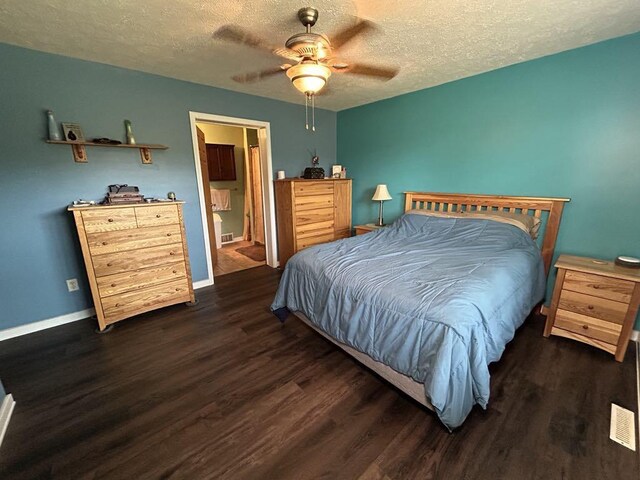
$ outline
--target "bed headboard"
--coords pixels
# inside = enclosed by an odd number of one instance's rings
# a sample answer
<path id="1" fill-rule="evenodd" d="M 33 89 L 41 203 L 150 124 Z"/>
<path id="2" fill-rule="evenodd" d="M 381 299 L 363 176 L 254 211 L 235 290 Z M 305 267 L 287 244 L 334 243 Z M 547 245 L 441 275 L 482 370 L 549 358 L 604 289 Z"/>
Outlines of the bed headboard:
<path id="1" fill-rule="evenodd" d="M 405 212 L 414 209 L 445 212 L 497 211 L 505 211 L 532 215 L 541 219 L 542 223 L 540 231 L 542 239 L 541 252 L 544 261 L 545 271 L 548 275 L 550 269 L 565 201 L 570 202 L 569 198 L 532 197 L 472 194 L 421 192 L 405 192 Z"/>

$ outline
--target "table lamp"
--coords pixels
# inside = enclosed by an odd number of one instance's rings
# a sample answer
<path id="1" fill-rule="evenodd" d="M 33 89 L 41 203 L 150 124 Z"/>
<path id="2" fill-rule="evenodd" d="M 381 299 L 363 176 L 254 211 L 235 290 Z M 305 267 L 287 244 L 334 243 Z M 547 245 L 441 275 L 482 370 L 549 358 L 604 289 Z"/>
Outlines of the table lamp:
<path id="1" fill-rule="evenodd" d="M 392 199 L 385 184 L 380 184 L 376 186 L 376 190 L 372 198 L 373 201 L 380 201 L 379 212 L 379 217 L 378 221 L 376 225 L 379 226 L 384 226 L 383 219 L 383 202 Z"/>

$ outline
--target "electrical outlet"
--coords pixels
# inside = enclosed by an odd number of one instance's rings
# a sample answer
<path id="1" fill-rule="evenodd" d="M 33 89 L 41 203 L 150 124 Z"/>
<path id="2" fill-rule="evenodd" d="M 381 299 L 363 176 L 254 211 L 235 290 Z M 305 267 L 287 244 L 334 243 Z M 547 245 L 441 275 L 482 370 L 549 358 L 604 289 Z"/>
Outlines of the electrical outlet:
<path id="1" fill-rule="evenodd" d="M 78 280 L 74 278 L 66 280 L 68 291 L 71 292 L 79 290 Z"/>

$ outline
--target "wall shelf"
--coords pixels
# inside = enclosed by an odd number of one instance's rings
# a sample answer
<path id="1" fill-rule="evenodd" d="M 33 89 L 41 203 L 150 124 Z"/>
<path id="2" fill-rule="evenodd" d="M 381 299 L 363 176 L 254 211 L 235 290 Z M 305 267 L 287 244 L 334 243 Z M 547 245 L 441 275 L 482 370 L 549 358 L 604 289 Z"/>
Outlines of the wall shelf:
<path id="1" fill-rule="evenodd" d="M 168 146 L 157 144 L 137 144 L 133 145 L 125 144 L 105 144 L 92 142 L 70 141 L 46 140 L 46 143 L 52 144 L 67 145 L 71 146 L 75 163 L 87 163 L 88 161 L 86 151 L 86 146 L 95 147 L 124 148 L 132 148 L 139 149 L 142 163 L 145 164 L 151 164 L 152 162 L 151 150 L 165 150 L 169 148 Z"/>

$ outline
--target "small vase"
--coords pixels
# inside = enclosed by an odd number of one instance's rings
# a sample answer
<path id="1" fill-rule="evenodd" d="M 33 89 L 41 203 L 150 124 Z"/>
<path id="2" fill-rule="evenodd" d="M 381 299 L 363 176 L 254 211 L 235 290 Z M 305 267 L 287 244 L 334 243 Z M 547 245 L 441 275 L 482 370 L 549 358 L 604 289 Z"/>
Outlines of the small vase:
<path id="1" fill-rule="evenodd" d="M 48 127 L 48 136 L 49 140 L 56 141 L 62 141 L 62 136 L 57 126 L 53 115 L 53 111 L 49 110 L 46 112 Z"/>
<path id="2" fill-rule="evenodd" d="M 133 135 L 132 130 L 131 121 L 127 120 L 124 121 L 126 132 L 126 143 L 130 145 L 135 145 L 136 143 L 135 139 Z"/>

